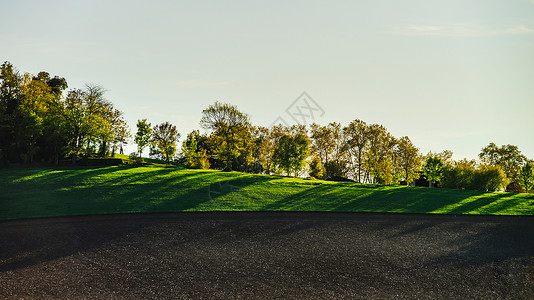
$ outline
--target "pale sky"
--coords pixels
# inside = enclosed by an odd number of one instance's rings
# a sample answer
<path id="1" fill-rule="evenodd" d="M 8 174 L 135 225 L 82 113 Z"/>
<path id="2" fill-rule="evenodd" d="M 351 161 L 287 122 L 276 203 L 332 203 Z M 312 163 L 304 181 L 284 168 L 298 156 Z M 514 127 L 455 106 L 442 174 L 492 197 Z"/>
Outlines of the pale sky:
<path id="1" fill-rule="evenodd" d="M 237 105 L 240 110 L 249 114 L 254 125 L 270 126 L 279 116 L 290 124 L 295 123 L 286 110 L 303 92 L 307 93 L 325 113 L 306 120 L 324 124 L 335 121 L 345 125 L 355 119 L 384 125 L 396 137 L 407 136 L 425 153 L 452 149 L 455 159 L 476 158 L 481 149 L 489 143 L 518 145 L 523 154 L 534 159 L 534 0 L 489 0 L 289 1 L 41 1 L 3 0 L 0 4 L 0 61 L 9 61 L 20 71 L 35 74 L 42 70 L 66 78 L 70 88 L 81 88 L 87 83 L 99 84 L 108 90 L 107 97 L 124 115 L 135 135 L 137 119 L 146 118 L 153 124 L 169 121 L 176 125 L 183 138 L 194 129 L 200 129 L 201 111 L 217 100 Z M 132 143 L 126 149 L 127 154 L 136 150 Z"/>

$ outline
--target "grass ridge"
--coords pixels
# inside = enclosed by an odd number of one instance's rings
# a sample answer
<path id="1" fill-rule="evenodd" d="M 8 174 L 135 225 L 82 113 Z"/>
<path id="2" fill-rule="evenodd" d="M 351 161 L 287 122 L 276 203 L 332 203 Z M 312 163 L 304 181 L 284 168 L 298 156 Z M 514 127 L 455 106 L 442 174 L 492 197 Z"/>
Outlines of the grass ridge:
<path id="1" fill-rule="evenodd" d="M 197 170 L 160 166 L 126 166 L 122 165 L 98 168 L 80 167 L 13 169 L 0 169 L 0 219 L 12 219 L 72 215 L 148 212 L 209 211 L 325 211 L 460 214 L 514 215 L 534 215 L 534 194 L 494 193 L 449 189 L 435 189 L 420 187 L 392 186 L 311 180 L 234 172 L 224 172 L 212 170 Z"/>

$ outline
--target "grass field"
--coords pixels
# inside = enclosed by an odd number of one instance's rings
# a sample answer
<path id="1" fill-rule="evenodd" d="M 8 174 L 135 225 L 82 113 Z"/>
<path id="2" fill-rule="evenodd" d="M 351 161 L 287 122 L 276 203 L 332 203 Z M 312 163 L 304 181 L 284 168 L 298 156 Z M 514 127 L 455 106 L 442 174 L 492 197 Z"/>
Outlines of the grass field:
<path id="1" fill-rule="evenodd" d="M 175 167 L 155 166 L 132 167 L 123 165 L 99 168 L 82 167 L 13 169 L 0 169 L 0 219 L 11 219 L 52 216 L 114 213 L 236 210 L 251 211 L 333 211 L 468 214 L 534 215 L 534 194 L 489 193 L 448 189 L 435 189 L 419 187 L 389 186 L 301 179 L 208 170 L 193 170 Z"/>

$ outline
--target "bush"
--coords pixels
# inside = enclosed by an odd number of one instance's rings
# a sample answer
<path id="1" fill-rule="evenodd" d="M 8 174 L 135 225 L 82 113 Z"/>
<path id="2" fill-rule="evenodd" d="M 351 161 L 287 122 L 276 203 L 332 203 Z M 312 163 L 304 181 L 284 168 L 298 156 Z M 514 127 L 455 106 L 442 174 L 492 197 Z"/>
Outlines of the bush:
<path id="1" fill-rule="evenodd" d="M 143 158 L 138 155 L 137 152 L 133 152 L 129 155 L 129 159 L 130 163 L 136 164 L 139 165 L 143 163 Z"/>
<path id="2" fill-rule="evenodd" d="M 442 187 L 485 191 L 494 191 L 501 190 L 507 185 L 508 181 L 501 167 L 500 166 L 484 165 L 477 168 L 467 164 L 459 164 L 452 166 L 447 166 L 443 172 Z"/>
<path id="3" fill-rule="evenodd" d="M 524 191 L 523 189 L 517 181 L 513 181 L 506 186 L 506 190 L 507 192 L 516 193 L 523 193 Z"/>
<path id="4" fill-rule="evenodd" d="M 323 178 L 323 177 L 325 173 L 325 169 L 322 165 L 320 161 L 317 157 L 314 157 L 310 163 L 309 168 L 309 176 L 313 177 L 314 178 Z"/>
<path id="5" fill-rule="evenodd" d="M 207 155 L 206 150 L 203 150 L 199 152 L 189 152 L 185 159 L 185 163 L 186 167 L 190 168 L 201 169 L 208 169 L 210 166 L 209 160 L 209 156 Z"/>
<path id="6" fill-rule="evenodd" d="M 324 164 L 324 178 L 342 177 L 346 177 L 346 173 L 344 164 L 336 161 L 330 161 Z"/>
<path id="7" fill-rule="evenodd" d="M 486 166 L 481 166 L 475 174 L 473 181 L 473 189 L 477 190 L 486 191 L 495 191 L 502 190 L 507 184 L 507 179 L 502 168 L 499 166 L 488 165 Z"/>
<path id="8" fill-rule="evenodd" d="M 460 164 L 453 166 L 449 165 L 444 168 L 442 182 L 441 186 L 446 188 L 467 189 L 473 189 L 472 184 L 476 171 L 476 169 L 472 166 L 464 164 Z"/>

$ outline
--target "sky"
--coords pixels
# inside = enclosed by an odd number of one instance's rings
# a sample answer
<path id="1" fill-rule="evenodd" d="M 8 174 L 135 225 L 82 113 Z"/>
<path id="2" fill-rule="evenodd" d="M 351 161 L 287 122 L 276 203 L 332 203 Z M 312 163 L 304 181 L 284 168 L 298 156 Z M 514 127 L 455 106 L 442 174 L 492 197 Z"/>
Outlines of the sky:
<path id="1" fill-rule="evenodd" d="M 476 158 L 481 149 L 490 143 L 516 145 L 529 158 L 534 158 L 534 0 L 479 0 L 275 1 L 54 1 L 3 0 L 0 4 L 0 61 L 10 61 L 19 71 L 34 74 L 44 71 L 67 79 L 69 88 L 83 88 L 85 84 L 99 84 L 107 90 L 106 98 L 122 111 L 134 135 L 137 119 L 147 118 L 153 125 L 167 121 L 175 124 L 183 139 L 192 130 L 199 129 L 202 110 L 217 101 L 233 104 L 249 115 L 253 124 L 267 126 L 277 123 L 320 123 L 338 122 L 344 125 L 355 119 L 384 125 L 395 137 L 408 136 L 423 154 L 451 149 L 454 159 Z M 135 143 L 126 147 L 126 154 L 135 151 Z"/>

